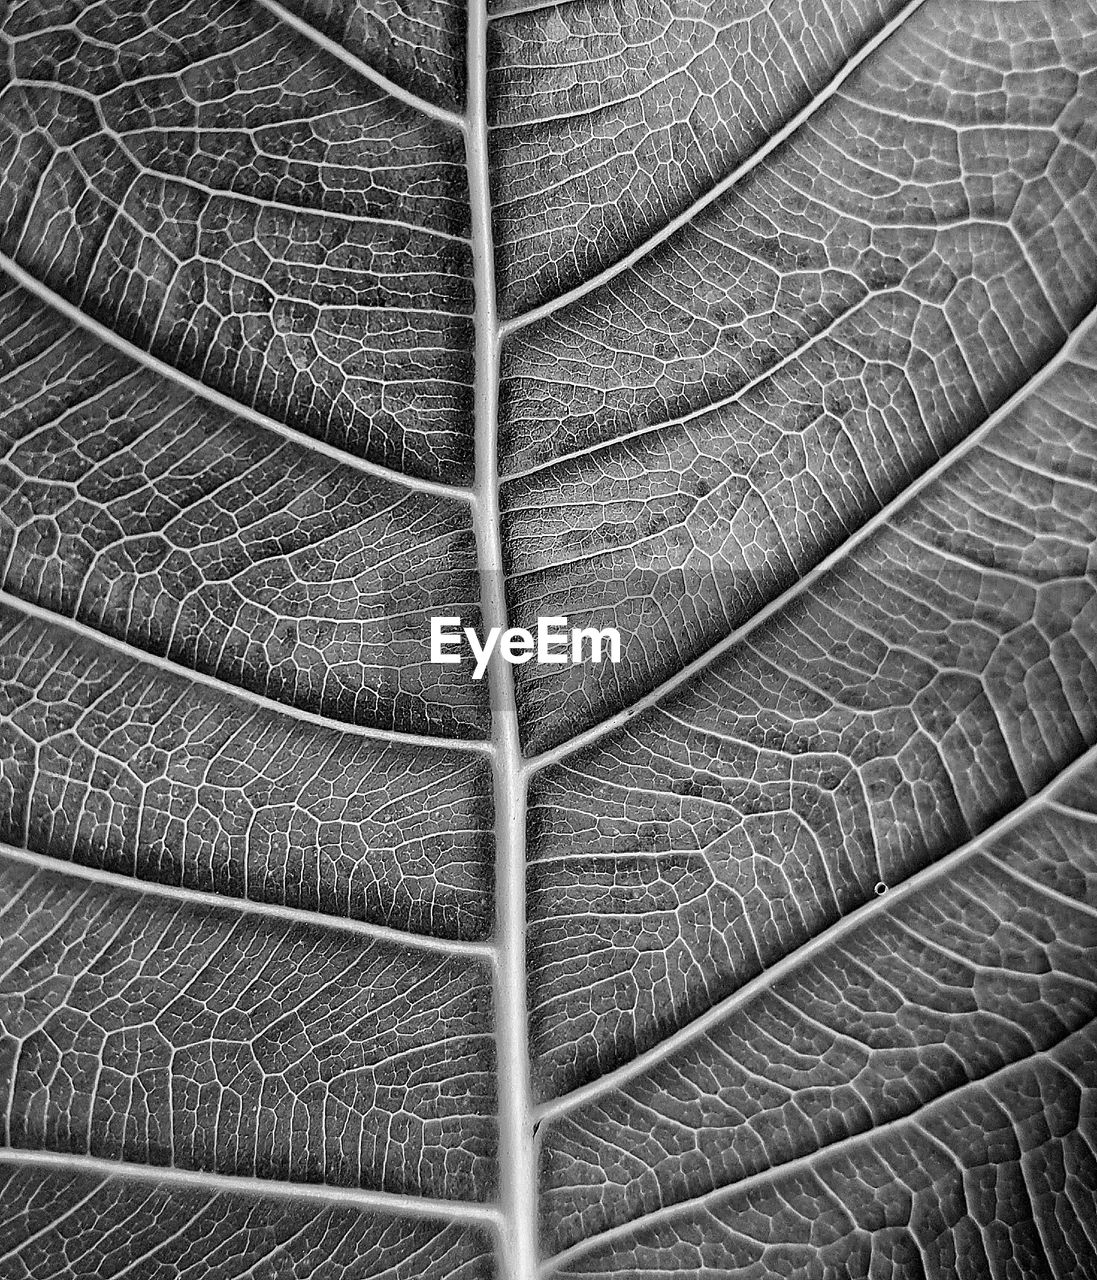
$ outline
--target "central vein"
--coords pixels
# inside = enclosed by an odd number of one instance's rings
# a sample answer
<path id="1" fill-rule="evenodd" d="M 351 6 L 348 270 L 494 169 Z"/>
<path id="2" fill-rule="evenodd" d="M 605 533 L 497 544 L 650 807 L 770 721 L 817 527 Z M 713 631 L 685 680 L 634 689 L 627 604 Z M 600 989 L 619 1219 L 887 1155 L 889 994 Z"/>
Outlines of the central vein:
<path id="1" fill-rule="evenodd" d="M 496 867 L 495 902 L 495 1004 L 498 1058 L 500 1206 L 503 1224 L 501 1245 L 505 1280 L 532 1280 L 537 1271 L 535 1170 L 526 994 L 525 780 L 511 667 L 496 647 L 488 671 L 492 724 Z M 483 627 L 507 628 L 499 500 L 498 423 L 500 332 L 497 314 L 488 155 L 486 0 L 470 0 L 468 15 L 468 97 L 465 141 L 469 184 L 475 294 L 475 471 L 472 513 L 479 564 Z"/>

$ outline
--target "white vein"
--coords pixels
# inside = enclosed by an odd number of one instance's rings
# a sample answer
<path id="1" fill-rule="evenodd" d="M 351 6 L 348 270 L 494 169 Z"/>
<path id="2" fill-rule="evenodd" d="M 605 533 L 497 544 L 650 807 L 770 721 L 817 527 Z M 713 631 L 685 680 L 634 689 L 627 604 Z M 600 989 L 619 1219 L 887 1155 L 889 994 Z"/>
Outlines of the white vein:
<path id="1" fill-rule="evenodd" d="M 96 645 L 109 649 L 132 661 L 161 670 L 174 679 L 203 686 L 225 696 L 281 717 L 288 717 L 327 731 L 372 739 L 384 744 L 483 753 L 491 753 L 492 747 L 490 741 L 475 739 L 460 739 L 410 733 L 339 720 L 283 702 L 233 684 L 209 673 L 183 665 L 170 658 L 142 649 L 126 641 L 0 589 L 0 604 L 48 625 L 74 633 Z"/>
<path id="2" fill-rule="evenodd" d="M 1097 764 L 1097 745 L 1085 751 L 1040 790 L 967 842 L 888 889 L 887 893 L 874 897 L 769 966 L 735 992 L 720 1001 L 656 1045 L 604 1075 L 539 1107 L 536 1115 L 543 1122 L 550 1121 L 618 1089 L 708 1033 L 784 977 L 810 961 L 868 921 L 891 912 L 895 906 L 946 875 L 1042 809 L 1056 792 Z M 1079 910 L 1086 911 L 1085 904 L 1072 903 Z"/>
<path id="3" fill-rule="evenodd" d="M 841 562 L 857 547 L 887 526 L 902 509 L 982 441 L 1022 403 L 1072 358 L 1088 335 L 1089 327 L 1097 318 L 1097 307 L 1090 311 L 1049 360 L 957 445 L 943 454 L 910 485 L 880 509 L 837 547 L 741 625 L 649 692 L 611 716 L 525 762 L 530 774 L 555 763 L 611 734 L 699 674 L 804 593 Z"/>
<path id="4" fill-rule="evenodd" d="M 499 1220 L 497 1209 L 491 1204 L 461 1202 L 357 1187 L 306 1183 L 289 1183 L 255 1177 L 228 1175 L 163 1166 L 148 1166 L 72 1153 L 35 1151 L 0 1147 L 0 1163 L 72 1174 L 96 1176 L 108 1180 L 125 1180 L 217 1195 L 241 1195 L 314 1204 L 318 1209 L 347 1208 L 396 1216 L 434 1219 L 495 1227 Z"/>
<path id="5" fill-rule="evenodd" d="M 119 335 L 56 292 L 7 255 L 0 252 L 0 269 L 28 292 L 79 328 L 91 334 L 129 359 L 182 388 L 187 392 L 235 416 L 282 437 L 310 452 L 322 455 L 344 466 L 401 487 L 437 497 L 469 502 L 470 492 L 467 488 L 412 476 L 362 458 L 286 425 L 194 378 Z"/>
<path id="6" fill-rule="evenodd" d="M 736 186 L 836 95 L 843 85 L 879 47 L 921 7 L 927 0 L 910 1 L 853 55 L 823 89 L 729 174 L 632 251 L 578 286 L 503 323 L 501 331 L 504 339 L 518 330 L 545 318 L 587 296 L 643 259 L 688 224 L 701 212 Z"/>
<path id="7" fill-rule="evenodd" d="M 317 46 L 380 89 L 388 96 L 417 112 L 456 129 L 463 130 L 465 126 L 464 117 L 414 94 L 390 79 L 284 7 L 275 0 L 256 0 L 259 5 L 311 43 Z"/>
<path id="8" fill-rule="evenodd" d="M 489 944 L 418 934 L 384 925 L 256 899 L 238 898 L 185 886 L 152 881 L 19 848 L 0 842 L 0 859 L 18 863 L 55 876 L 73 878 L 106 888 L 115 893 L 127 893 L 143 898 L 171 901 L 206 912 L 220 910 L 307 928 L 355 935 L 372 941 L 490 963 L 495 955 Z"/>
<path id="9" fill-rule="evenodd" d="M 500 1196 L 505 1229 L 500 1239 L 504 1272 L 509 1280 L 532 1280 L 537 1271 L 537 1173 L 534 1151 L 526 981 L 526 787 L 512 669 L 496 647 L 488 669 L 492 724 L 496 862 L 496 927 L 493 940 L 497 949 L 495 992 L 496 1036 L 498 1055 Z M 466 135 L 475 286 L 475 488 L 472 514 L 481 576 L 481 611 L 485 627 L 507 628 L 498 467 L 499 337 L 492 231 L 487 88 L 487 0 L 471 0 L 468 17 L 469 126 Z"/>
<path id="10" fill-rule="evenodd" d="M 948 1100 L 971 1091 L 990 1088 L 994 1083 L 1043 1061 L 1052 1060 L 1057 1049 L 1092 1024 L 1092 1018 L 1080 1026 L 1071 1028 L 1044 1047 L 1035 1050 L 1019 1060 L 1009 1061 L 982 1076 L 967 1080 L 941 1094 L 933 1096 L 910 1111 L 856 1133 L 848 1134 L 801 1156 L 781 1162 L 746 1176 L 733 1183 L 675 1203 L 666 1204 L 642 1216 L 588 1237 L 549 1259 L 544 1271 L 550 1274 L 592 1251 L 635 1235 L 638 1229 L 649 1230 L 697 1210 L 710 1211 L 724 1201 L 749 1194 L 756 1187 L 803 1172 L 810 1172 L 839 1152 L 877 1140 L 889 1134 L 920 1126 L 920 1117 Z"/>

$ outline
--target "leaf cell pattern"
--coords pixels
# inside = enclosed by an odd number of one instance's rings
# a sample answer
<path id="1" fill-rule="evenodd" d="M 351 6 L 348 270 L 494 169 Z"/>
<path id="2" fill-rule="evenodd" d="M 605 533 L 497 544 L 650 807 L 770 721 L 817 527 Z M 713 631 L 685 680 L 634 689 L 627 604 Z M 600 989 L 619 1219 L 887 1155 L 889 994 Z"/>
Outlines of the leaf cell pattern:
<path id="1" fill-rule="evenodd" d="M 1089 0 L 470 0 L 15 0 L 0 20 L 0 1268 L 14 1279 L 548 1280 L 1097 1279 L 1097 11 Z M 431 665 L 429 619 L 518 626 L 555 614 L 622 631 L 619 665 Z"/>

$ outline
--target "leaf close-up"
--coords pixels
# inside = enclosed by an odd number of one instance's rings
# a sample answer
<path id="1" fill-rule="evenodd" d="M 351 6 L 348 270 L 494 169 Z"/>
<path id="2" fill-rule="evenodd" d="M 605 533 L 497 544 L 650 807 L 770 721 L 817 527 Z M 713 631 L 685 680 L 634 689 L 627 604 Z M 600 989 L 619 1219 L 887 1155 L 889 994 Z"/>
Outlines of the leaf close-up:
<path id="1" fill-rule="evenodd" d="M 0 13 L 0 1280 L 1097 1280 L 1097 7 L 1089 0 L 163 0 L 14 0 Z M 621 638 L 613 661 L 436 660 L 429 635 L 442 618 L 485 634 L 556 618 Z"/>

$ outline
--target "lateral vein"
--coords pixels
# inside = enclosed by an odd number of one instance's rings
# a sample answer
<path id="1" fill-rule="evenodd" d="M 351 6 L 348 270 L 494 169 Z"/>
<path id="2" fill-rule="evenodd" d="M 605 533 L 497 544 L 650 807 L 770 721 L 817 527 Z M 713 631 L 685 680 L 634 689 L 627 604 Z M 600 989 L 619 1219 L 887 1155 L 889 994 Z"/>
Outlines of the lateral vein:
<path id="1" fill-rule="evenodd" d="M 79 879 L 117 891 L 125 890 L 136 896 L 159 898 L 205 909 L 223 909 L 250 917 L 255 916 L 308 927 L 351 934 L 402 947 L 429 951 L 462 958 L 491 962 L 495 955 L 488 944 L 414 933 L 392 927 L 283 904 L 230 896 L 186 886 L 154 881 L 54 857 L 0 842 L 0 860 L 14 861 L 47 873 Z"/>
<path id="2" fill-rule="evenodd" d="M 525 767 L 529 775 L 556 763 L 612 733 L 684 685 L 785 608 L 889 522 L 921 492 L 983 441 L 995 428 L 1065 364 L 1069 362 L 1097 317 L 1097 306 L 1088 313 L 1052 356 L 974 430 L 944 454 L 823 558 L 738 627 L 643 696 L 597 724 L 526 760 Z"/>
<path id="3" fill-rule="evenodd" d="M 788 974 L 793 972 L 866 922 L 891 910 L 894 906 L 944 876 L 1020 824 L 1050 801 L 1057 790 L 1097 763 L 1097 744 L 1078 756 L 1043 787 L 991 825 L 948 854 L 917 871 L 878 897 L 872 898 L 790 952 L 671 1035 L 619 1067 L 578 1088 L 538 1106 L 535 1117 L 542 1123 L 554 1120 L 629 1083 L 682 1048 L 699 1039 Z M 1087 904 L 1077 903 L 1078 910 L 1088 912 Z"/>
<path id="4" fill-rule="evenodd" d="M 432 103 L 401 86 L 287 9 L 276 0 L 257 0 L 258 4 L 310 42 L 317 46 L 397 101 L 423 115 L 462 131 L 465 126 L 464 116 Z"/>
<path id="5" fill-rule="evenodd" d="M 394 1192 L 312 1183 L 293 1183 L 251 1176 L 232 1175 L 112 1160 L 81 1154 L 2 1147 L 0 1151 L 0 1162 L 98 1176 L 106 1180 L 126 1179 L 145 1183 L 162 1184 L 218 1195 L 244 1195 L 314 1203 L 325 1208 L 350 1208 L 400 1216 L 437 1219 L 493 1227 L 498 1224 L 498 1212 L 493 1205 L 454 1201 Z"/>
<path id="6" fill-rule="evenodd" d="M 519 4 L 488 16 L 489 22 L 500 22 L 506 19 L 544 10 L 557 9 L 578 5 L 583 0 L 531 0 L 531 3 Z"/>
<path id="7" fill-rule="evenodd" d="M 868 293 L 854 305 L 843 310 L 831 318 L 822 329 L 805 335 L 780 357 L 751 376 L 745 382 L 728 393 L 671 418 L 637 427 L 623 433 L 550 458 L 521 470 L 508 473 L 503 479 L 504 485 L 555 470 L 579 459 L 585 460 L 629 445 L 636 440 L 681 427 L 740 403 L 759 387 L 770 381 L 790 365 L 833 336 L 871 301 L 878 300 L 883 294 Z"/>
<path id="8" fill-rule="evenodd" d="M 274 714 L 291 718 L 325 730 L 371 739 L 391 745 L 418 746 L 441 750 L 490 753 L 492 749 L 490 741 L 479 739 L 461 739 L 409 733 L 343 721 L 279 701 L 156 653 L 150 652 L 71 617 L 53 611 L 0 588 L 0 603 L 50 626 L 70 631 L 95 644 L 112 650 L 133 661 L 159 669 L 174 678 L 200 684 L 217 692 Z"/>
<path id="9" fill-rule="evenodd" d="M 555 298 L 503 322 L 500 332 L 503 338 L 568 306 L 598 289 L 650 254 L 705 209 L 737 185 L 830 100 L 853 74 L 927 0 L 910 0 L 907 4 L 875 33 L 843 66 L 824 88 L 730 173 L 633 250 L 591 278 Z"/>
<path id="10" fill-rule="evenodd" d="M 861 1131 L 848 1134 L 823 1145 L 810 1152 L 759 1170 L 725 1186 L 720 1186 L 702 1194 L 669 1204 L 580 1241 L 550 1258 L 543 1270 L 544 1274 L 550 1274 L 597 1248 L 631 1236 L 639 1229 L 647 1229 L 698 1209 L 706 1209 L 779 1178 L 812 1168 L 837 1152 L 866 1143 L 881 1135 L 899 1131 L 911 1125 L 917 1125 L 922 1114 L 949 1099 L 977 1089 L 990 1087 L 993 1083 L 1032 1064 L 1049 1058 L 1068 1040 L 1093 1024 L 1097 1015 L 1091 1015 L 1088 1019 L 1056 1036 L 1049 1044 L 1018 1059 L 1006 1062 L 981 1076 L 968 1079 L 942 1093 L 929 1098 L 910 1111 Z"/>
<path id="11" fill-rule="evenodd" d="M 0 253 L 0 269 L 24 289 L 79 328 L 91 334 L 129 359 L 202 400 L 285 439 L 309 452 L 319 454 L 344 466 L 400 487 L 446 499 L 469 502 L 472 494 L 468 488 L 413 476 L 359 457 L 280 422 L 187 374 L 119 335 L 50 288 L 8 255 Z"/>

